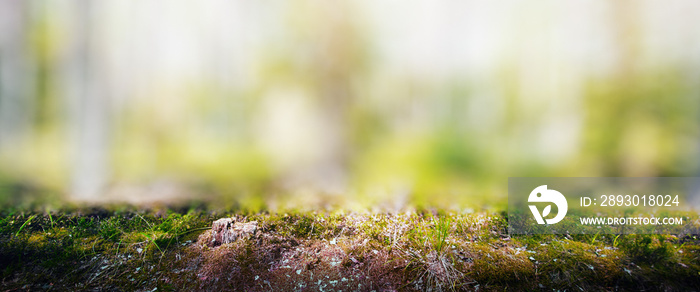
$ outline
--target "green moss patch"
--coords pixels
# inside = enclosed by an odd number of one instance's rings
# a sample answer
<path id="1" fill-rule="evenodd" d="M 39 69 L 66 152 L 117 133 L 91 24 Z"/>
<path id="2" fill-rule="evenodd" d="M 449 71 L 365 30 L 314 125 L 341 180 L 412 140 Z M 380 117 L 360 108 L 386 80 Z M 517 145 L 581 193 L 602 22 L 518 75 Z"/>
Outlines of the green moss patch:
<path id="1" fill-rule="evenodd" d="M 697 290 L 700 286 L 700 241 L 695 234 L 659 235 L 556 235 L 508 236 L 504 214 L 483 213 L 459 214 L 440 212 L 413 212 L 394 214 L 326 212 L 254 213 L 236 211 L 214 212 L 201 209 L 174 210 L 166 208 L 142 210 L 127 207 L 75 209 L 53 212 L 10 210 L 0 212 L 0 270 L 3 289 L 116 290 L 212 290 L 257 291 L 282 290 L 290 291 L 453 290 L 656 290 Z M 211 221 L 228 216 L 239 222 L 258 221 L 258 227 L 254 234 L 216 247 L 209 247 Z"/>

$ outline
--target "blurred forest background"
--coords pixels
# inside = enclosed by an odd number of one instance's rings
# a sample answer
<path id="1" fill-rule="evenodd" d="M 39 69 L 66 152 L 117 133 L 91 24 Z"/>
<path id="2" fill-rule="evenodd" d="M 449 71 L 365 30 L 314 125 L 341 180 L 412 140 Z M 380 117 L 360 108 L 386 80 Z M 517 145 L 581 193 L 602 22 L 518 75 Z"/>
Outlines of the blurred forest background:
<path id="1" fill-rule="evenodd" d="M 166 202 L 192 199 L 261 208 L 340 206 L 349 208 L 380 206 L 399 208 L 412 205 L 466 208 L 505 207 L 508 176 L 694 176 L 698 175 L 700 79 L 700 2 L 694 1 L 226 1 L 62 0 L 58 1 L 0 0 L 0 203 L 4 206 L 60 205 L 67 200 L 89 201 Z"/>

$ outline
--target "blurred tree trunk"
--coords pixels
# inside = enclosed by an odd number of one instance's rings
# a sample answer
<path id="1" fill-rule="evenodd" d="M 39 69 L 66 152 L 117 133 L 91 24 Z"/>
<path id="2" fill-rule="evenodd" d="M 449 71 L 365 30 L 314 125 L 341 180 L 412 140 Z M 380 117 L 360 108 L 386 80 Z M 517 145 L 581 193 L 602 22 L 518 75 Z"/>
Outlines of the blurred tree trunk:
<path id="1" fill-rule="evenodd" d="M 351 150 L 353 129 L 350 115 L 354 109 L 356 101 L 356 92 L 352 85 L 353 77 L 362 76 L 365 65 L 365 54 L 363 50 L 362 35 L 352 17 L 353 8 L 348 5 L 339 8 L 336 4 L 321 6 L 320 12 L 328 17 L 318 32 L 320 37 L 316 45 L 320 56 L 315 59 L 316 76 L 319 81 L 318 93 L 321 98 L 320 103 L 325 129 L 325 139 L 327 152 L 317 166 L 321 180 L 321 189 L 326 192 L 333 193 L 342 193 L 346 191 L 350 160 L 353 154 Z"/>
<path id="2" fill-rule="evenodd" d="M 624 0 L 611 2 L 613 11 L 612 15 L 612 23 L 614 24 L 616 45 L 618 50 L 617 71 L 618 77 L 621 82 L 632 83 L 634 78 L 640 72 L 641 52 L 641 25 L 640 12 L 635 1 Z M 625 83 L 622 86 L 629 86 L 629 84 Z"/>
<path id="3" fill-rule="evenodd" d="M 75 0 L 73 4 L 75 10 L 74 45 L 68 60 L 67 75 L 70 79 L 68 86 L 71 92 L 68 93 L 69 107 L 69 126 L 71 130 L 72 141 L 72 149 L 71 194 L 74 199 L 83 200 L 94 200 L 98 198 L 106 181 L 108 166 L 109 110 L 106 93 L 101 83 L 104 72 L 99 70 L 96 56 L 96 49 L 99 39 L 94 30 L 97 25 L 95 21 L 95 8 L 99 3 L 87 0 Z"/>
<path id="4" fill-rule="evenodd" d="M 32 112 L 32 97 L 33 81 L 31 52 L 27 38 L 30 21 L 29 1 L 17 0 L 0 1 L 0 138 L 0 149 L 11 143 L 16 143 L 15 139 L 31 130 Z"/>

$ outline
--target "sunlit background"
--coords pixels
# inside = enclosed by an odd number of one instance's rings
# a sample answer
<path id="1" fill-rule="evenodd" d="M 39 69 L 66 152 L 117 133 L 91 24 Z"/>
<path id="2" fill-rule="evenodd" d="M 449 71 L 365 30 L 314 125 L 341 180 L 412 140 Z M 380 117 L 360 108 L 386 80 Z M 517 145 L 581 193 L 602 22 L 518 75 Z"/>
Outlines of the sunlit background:
<path id="1" fill-rule="evenodd" d="M 197 200 L 258 208 L 404 208 L 409 205 L 451 208 L 505 207 L 508 176 L 698 176 L 700 75 L 700 1 L 235 1 L 77 0 L 47 1 L 0 0 L 0 202 L 4 205 L 55 205 L 70 200 L 82 202 L 166 202 Z"/>

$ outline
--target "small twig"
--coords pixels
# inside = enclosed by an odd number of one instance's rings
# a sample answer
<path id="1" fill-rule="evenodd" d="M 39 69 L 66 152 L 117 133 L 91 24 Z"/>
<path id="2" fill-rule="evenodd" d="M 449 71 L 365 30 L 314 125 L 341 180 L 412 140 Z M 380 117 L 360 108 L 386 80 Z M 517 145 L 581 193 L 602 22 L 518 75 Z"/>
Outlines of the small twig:
<path id="1" fill-rule="evenodd" d="M 188 230 L 185 231 L 179 234 L 177 234 L 177 237 L 179 237 L 186 234 L 194 231 L 207 230 L 211 229 L 213 227 L 203 227 L 201 228 L 196 228 Z"/>
<path id="2" fill-rule="evenodd" d="M 150 228 L 152 229 L 153 227 L 151 223 L 150 223 L 141 216 L 140 214 L 136 213 L 136 215 L 144 221 L 149 227 Z"/>

